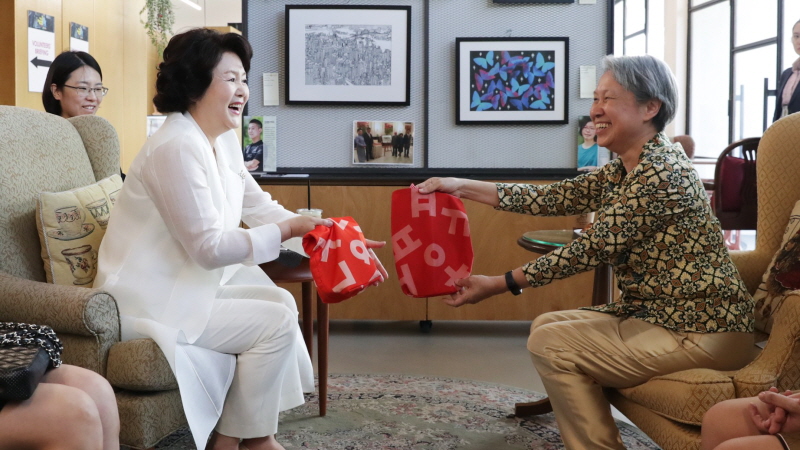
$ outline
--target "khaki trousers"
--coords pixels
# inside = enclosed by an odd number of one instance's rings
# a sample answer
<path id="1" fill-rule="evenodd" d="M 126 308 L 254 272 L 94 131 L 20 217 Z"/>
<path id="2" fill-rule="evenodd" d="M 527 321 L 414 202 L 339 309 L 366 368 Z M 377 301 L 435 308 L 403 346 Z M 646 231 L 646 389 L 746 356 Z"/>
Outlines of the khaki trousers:
<path id="1" fill-rule="evenodd" d="M 639 385 L 655 376 L 692 368 L 707 368 L 719 370 L 733 370 L 741 368 L 750 361 L 752 353 L 738 350 L 753 346 L 753 335 L 749 333 L 685 333 L 672 331 L 637 319 L 627 319 L 593 311 L 574 310 L 542 314 L 533 322 L 527 346 L 550 399 L 566 449 L 624 449 L 619 433 L 611 414 L 610 405 L 602 393 L 603 387 L 621 388 Z"/>

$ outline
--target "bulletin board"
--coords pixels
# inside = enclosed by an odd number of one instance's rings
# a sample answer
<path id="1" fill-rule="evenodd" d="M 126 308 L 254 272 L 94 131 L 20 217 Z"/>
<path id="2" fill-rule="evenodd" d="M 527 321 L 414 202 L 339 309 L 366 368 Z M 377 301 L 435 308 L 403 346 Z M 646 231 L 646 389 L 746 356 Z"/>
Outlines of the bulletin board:
<path id="1" fill-rule="evenodd" d="M 562 4 L 502 4 L 487 0 L 268 0 L 244 0 L 243 17 L 245 34 L 255 50 L 249 75 L 251 98 L 248 104 L 248 115 L 277 116 L 277 173 L 339 173 L 368 178 L 382 172 L 404 172 L 423 175 L 464 171 L 472 175 L 519 174 L 528 177 L 537 173 L 575 173 L 578 117 L 588 115 L 592 100 L 579 97 L 579 67 L 586 65 L 597 65 L 597 78 L 601 73 L 601 60 L 609 50 L 609 3 L 614 0 L 598 0 L 593 4 L 572 3 Z M 410 101 L 408 106 L 335 105 L 286 105 L 284 92 L 285 74 L 285 11 L 287 5 L 406 5 L 411 6 Z M 456 125 L 456 37 L 567 37 L 569 42 L 567 84 L 567 124 L 481 125 Z M 352 162 L 353 122 L 362 120 L 414 122 L 414 163 L 406 166 L 357 165 Z M 277 73 L 280 93 L 278 106 L 263 106 L 262 74 Z"/>

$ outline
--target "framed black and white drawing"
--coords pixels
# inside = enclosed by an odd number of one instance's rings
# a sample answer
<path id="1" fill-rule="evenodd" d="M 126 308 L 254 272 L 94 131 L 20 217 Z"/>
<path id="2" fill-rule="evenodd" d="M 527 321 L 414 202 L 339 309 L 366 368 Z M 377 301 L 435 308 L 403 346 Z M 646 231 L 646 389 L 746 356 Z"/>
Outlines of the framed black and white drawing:
<path id="1" fill-rule="evenodd" d="M 568 37 L 519 38 L 456 38 L 456 124 L 519 124 L 528 123 L 551 124 L 568 124 L 567 84 L 568 64 Z"/>
<path id="2" fill-rule="evenodd" d="M 410 66 L 411 6 L 301 5 L 286 5 L 285 21 L 286 43 L 286 105 L 311 104 L 363 104 L 387 106 L 406 106 L 410 104 Z"/>

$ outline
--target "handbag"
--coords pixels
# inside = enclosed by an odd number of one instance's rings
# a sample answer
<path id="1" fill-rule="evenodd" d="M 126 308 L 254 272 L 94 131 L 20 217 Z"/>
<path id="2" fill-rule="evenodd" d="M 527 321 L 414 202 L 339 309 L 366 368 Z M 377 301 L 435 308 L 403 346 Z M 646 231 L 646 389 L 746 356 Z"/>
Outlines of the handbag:
<path id="1" fill-rule="evenodd" d="M 8 322 L 0 322 L 0 401 L 18 401 L 30 398 L 45 372 L 52 367 L 57 367 L 61 365 L 60 357 L 64 347 L 51 327 L 31 324 Z"/>

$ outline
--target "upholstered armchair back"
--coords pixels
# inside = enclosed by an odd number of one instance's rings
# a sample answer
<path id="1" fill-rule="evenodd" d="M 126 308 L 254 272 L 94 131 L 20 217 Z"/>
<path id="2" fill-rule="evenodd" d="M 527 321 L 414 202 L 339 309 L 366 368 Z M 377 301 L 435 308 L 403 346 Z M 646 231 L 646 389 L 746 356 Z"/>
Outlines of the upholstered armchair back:
<path id="1" fill-rule="evenodd" d="M 67 120 L 45 112 L 13 106 L 0 106 L 0 271 L 35 281 L 45 281 L 39 238 L 36 229 L 35 213 L 37 194 L 43 191 L 59 192 L 87 185 L 119 171 L 119 145 L 116 132 L 111 124 L 104 119 L 94 116 L 84 116 Z"/>

